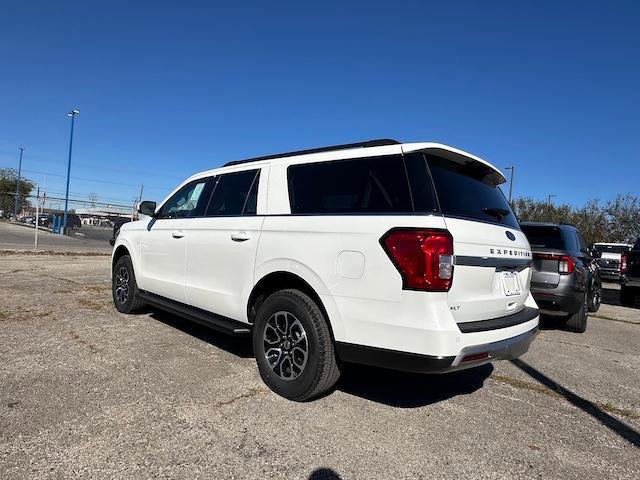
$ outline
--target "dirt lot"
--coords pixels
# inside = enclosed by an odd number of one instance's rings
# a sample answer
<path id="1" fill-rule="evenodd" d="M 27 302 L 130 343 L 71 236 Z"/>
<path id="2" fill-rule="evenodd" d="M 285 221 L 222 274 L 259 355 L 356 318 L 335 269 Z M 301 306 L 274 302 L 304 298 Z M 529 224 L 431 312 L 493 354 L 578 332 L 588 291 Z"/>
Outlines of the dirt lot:
<path id="1" fill-rule="evenodd" d="M 0 255 L 0 478 L 336 478 L 563 478 L 640 478 L 640 311 L 613 305 L 602 307 L 602 318 L 590 317 L 587 334 L 578 335 L 551 328 L 541 332 L 529 353 L 516 362 L 502 362 L 470 371 L 442 376 L 412 375 L 353 366 L 347 368 L 335 392 L 319 400 L 301 405 L 275 396 L 262 384 L 254 364 L 249 341 L 229 339 L 161 312 L 125 317 L 111 306 L 108 256 Z M 606 292 L 609 301 L 616 303 L 613 287 Z"/>

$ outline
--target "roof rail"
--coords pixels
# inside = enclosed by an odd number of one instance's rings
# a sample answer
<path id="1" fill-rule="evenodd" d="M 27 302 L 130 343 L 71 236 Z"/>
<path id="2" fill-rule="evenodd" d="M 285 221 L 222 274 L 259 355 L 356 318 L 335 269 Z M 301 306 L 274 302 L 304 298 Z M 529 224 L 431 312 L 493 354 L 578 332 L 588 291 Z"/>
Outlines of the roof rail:
<path id="1" fill-rule="evenodd" d="M 400 144 L 399 141 L 391 139 L 378 139 L 354 143 L 331 146 L 311 149 L 288 152 L 241 160 L 231 161 L 224 164 L 223 167 L 247 163 L 252 162 L 300 155 L 333 151 L 349 149 L 393 145 Z"/>

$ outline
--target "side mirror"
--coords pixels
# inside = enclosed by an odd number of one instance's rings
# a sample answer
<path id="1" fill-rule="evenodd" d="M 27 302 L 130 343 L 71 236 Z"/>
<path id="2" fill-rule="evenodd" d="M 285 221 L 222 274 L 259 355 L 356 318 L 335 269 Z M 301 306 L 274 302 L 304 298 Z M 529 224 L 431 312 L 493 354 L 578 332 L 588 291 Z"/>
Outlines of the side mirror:
<path id="1" fill-rule="evenodd" d="M 156 208 L 156 202 L 150 201 L 143 201 L 139 204 L 138 208 L 138 212 L 141 214 L 146 215 L 152 217 L 154 216 Z"/>

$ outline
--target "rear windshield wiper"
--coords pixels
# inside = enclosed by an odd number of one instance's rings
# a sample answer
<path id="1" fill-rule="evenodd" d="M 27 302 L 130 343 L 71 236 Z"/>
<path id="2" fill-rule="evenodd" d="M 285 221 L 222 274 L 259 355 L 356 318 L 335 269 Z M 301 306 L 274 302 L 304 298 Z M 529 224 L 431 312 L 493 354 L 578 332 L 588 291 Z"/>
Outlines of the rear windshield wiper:
<path id="1" fill-rule="evenodd" d="M 492 207 L 486 207 L 481 209 L 483 213 L 487 214 L 494 217 L 499 221 L 500 221 L 511 213 L 510 210 L 500 208 Z"/>

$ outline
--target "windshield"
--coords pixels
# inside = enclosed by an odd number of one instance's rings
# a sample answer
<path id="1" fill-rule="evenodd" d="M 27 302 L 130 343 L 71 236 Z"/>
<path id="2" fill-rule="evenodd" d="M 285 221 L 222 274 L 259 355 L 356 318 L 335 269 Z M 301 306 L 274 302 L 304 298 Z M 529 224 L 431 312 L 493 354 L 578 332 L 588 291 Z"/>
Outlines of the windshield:
<path id="1" fill-rule="evenodd" d="M 500 188 L 494 182 L 496 174 L 491 168 L 478 162 L 471 162 L 461 163 L 433 156 L 427 156 L 429 167 L 434 181 L 441 210 L 443 214 L 500 224 L 514 228 L 519 228 L 517 220 Z"/>

